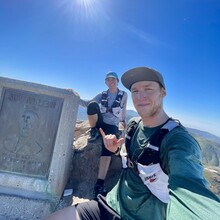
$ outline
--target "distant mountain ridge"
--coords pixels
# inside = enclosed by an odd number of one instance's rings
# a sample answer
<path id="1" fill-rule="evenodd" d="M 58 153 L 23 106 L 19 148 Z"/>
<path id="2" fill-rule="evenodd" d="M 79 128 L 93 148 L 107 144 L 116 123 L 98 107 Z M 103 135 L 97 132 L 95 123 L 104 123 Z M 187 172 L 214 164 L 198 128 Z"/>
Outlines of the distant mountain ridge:
<path id="1" fill-rule="evenodd" d="M 214 135 L 207 132 L 191 128 L 186 128 L 199 143 L 201 147 L 202 155 L 202 162 L 204 166 L 204 172 L 206 177 L 209 181 L 211 184 L 211 189 L 214 193 L 220 197 L 220 144 L 220 137 L 218 137 Z M 77 116 L 78 121 L 83 121 L 83 123 L 87 120 L 87 117 L 86 108 L 82 108 L 80 105 L 78 113 L 78 118 Z M 137 112 L 133 110 L 127 110 L 126 119 L 127 122 L 130 118 L 138 116 Z"/>
<path id="2" fill-rule="evenodd" d="M 205 131 L 203 131 L 196 129 L 191 128 L 187 128 L 188 131 L 196 136 L 199 136 L 214 142 L 219 143 L 220 143 L 220 137 L 217 136 Z"/>
<path id="3" fill-rule="evenodd" d="M 220 137 L 219 137 L 208 132 L 196 129 L 190 128 L 187 127 L 187 130 L 194 136 L 198 136 L 211 141 L 218 143 L 220 143 Z M 78 112 L 77 119 L 81 121 L 87 120 L 87 117 L 86 108 L 79 106 Z M 133 117 L 137 117 L 138 115 L 136 111 L 132 110 L 127 110 L 126 113 L 126 121 L 127 121 Z"/>

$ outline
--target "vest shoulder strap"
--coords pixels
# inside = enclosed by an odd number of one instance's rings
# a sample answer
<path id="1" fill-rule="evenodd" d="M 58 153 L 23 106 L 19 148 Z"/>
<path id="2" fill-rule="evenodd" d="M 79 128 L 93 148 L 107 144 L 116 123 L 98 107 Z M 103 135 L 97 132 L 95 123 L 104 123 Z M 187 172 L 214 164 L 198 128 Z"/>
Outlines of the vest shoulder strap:
<path id="1" fill-rule="evenodd" d="M 101 101 L 101 105 L 105 107 L 109 107 L 107 106 L 108 104 L 107 98 L 108 94 L 107 91 L 103 91 L 102 94 Z"/>
<path id="2" fill-rule="evenodd" d="M 121 90 L 119 90 L 117 94 L 116 98 L 112 106 L 112 108 L 116 107 L 120 107 L 121 101 L 124 94 L 125 93 Z"/>
<path id="3" fill-rule="evenodd" d="M 131 122 L 128 125 L 127 130 L 126 128 L 125 139 L 125 145 L 128 155 L 130 154 L 130 149 L 131 141 L 136 130 L 138 126 L 138 125 L 142 119 L 140 118 L 142 117 L 137 117 L 133 118 Z"/>
<path id="4" fill-rule="evenodd" d="M 138 157 L 136 161 L 136 162 L 140 163 L 144 165 L 147 165 L 159 163 L 161 164 L 160 155 L 160 148 L 162 141 L 166 134 L 167 134 L 173 129 L 178 126 L 180 126 L 180 122 L 171 118 L 169 118 L 167 122 L 157 131 L 150 137 L 148 142 Z M 138 119 L 132 121 L 127 129 L 125 142 L 126 149 L 129 157 L 130 153 L 130 149 L 131 141 L 141 119 L 139 117 L 139 122 Z"/>
<path id="5" fill-rule="evenodd" d="M 160 148 L 161 143 L 166 134 L 168 134 L 171 130 L 180 125 L 180 122 L 171 118 L 169 118 L 167 122 L 156 132 L 151 136 L 149 140 L 150 144 L 154 146 L 158 146 Z"/>

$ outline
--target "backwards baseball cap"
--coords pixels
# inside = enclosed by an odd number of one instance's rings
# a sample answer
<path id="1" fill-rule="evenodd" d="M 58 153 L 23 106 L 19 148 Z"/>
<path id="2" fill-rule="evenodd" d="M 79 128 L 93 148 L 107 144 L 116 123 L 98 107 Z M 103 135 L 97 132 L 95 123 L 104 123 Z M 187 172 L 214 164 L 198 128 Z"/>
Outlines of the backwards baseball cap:
<path id="1" fill-rule="evenodd" d="M 106 80 L 108 78 L 112 77 L 116 79 L 117 79 L 118 83 L 119 81 L 118 75 L 114 72 L 111 71 L 107 73 L 105 79 Z"/>
<path id="2" fill-rule="evenodd" d="M 153 81 L 158 82 L 165 90 L 165 86 L 163 76 L 158 72 L 153 69 L 146 67 L 136 67 L 138 68 L 134 68 L 127 71 L 122 75 L 121 80 L 122 84 L 128 89 L 130 90 L 132 85 L 137 82 L 142 81 Z"/>

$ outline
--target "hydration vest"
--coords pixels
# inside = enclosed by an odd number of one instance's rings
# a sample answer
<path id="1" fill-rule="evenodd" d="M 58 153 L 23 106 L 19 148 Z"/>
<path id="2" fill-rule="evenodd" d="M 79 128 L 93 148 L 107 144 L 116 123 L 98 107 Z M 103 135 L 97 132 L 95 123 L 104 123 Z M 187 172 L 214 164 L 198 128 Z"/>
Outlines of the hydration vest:
<path id="1" fill-rule="evenodd" d="M 166 134 L 167 134 L 173 129 L 178 126 L 180 126 L 180 122 L 171 118 L 169 118 L 165 124 L 157 131 L 151 136 L 140 154 L 136 160 L 137 161 L 132 161 L 130 157 L 130 147 L 133 136 L 141 120 L 141 118 L 134 118 L 136 119 L 130 122 L 126 130 L 125 139 L 125 145 L 126 149 L 127 157 L 129 161 L 128 167 L 133 166 L 134 166 L 136 162 L 138 162 L 145 165 L 150 165 L 158 163 L 161 163 L 160 156 L 160 148 L 162 141 Z"/>
<path id="2" fill-rule="evenodd" d="M 163 202 L 166 203 L 169 201 L 168 177 L 167 173 L 162 169 L 160 155 L 160 148 L 162 141 L 166 134 L 173 129 L 178 126 L 180 126 L 180 122 L 171 118 L 169 118 L 165 124 L 157 131 L 151 136 L 145 146 L 135 160 L 131 160 L 130 149 L 131 142 L 134 134 L 141 120 L 140 118 L 137 118 L 130 123 L 129 123 L 128 127 L 126 131 L 125 140 L 125 148 L 121 149 L 120 153 L 122 161 L 122 168 L 131 168 L 135 170 L 143 182 L 151 192 L 155 196 Z"/>
<path id="3" fill-rule="evenodd" d="M 124 92 L 120 90 L 119 89 L 116 97 L 111 107 L 108 106 L 108 91 L 103 91 L 102 94 L 100 106 L 100 109 L 101 113 L 105 113 L 109 112 L 113 113 L 116 117 L 120 118 L 122 113 L 121 102 L 122 98 L 124 94 Z"/>

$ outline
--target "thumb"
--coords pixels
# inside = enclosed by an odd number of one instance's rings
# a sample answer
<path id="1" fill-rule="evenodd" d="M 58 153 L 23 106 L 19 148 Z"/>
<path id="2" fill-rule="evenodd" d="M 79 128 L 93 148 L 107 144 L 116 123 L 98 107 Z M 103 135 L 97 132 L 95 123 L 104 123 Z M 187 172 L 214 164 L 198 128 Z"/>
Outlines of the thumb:
<path id="1" fill-rule="evenodd" d="M 124 138 L 120 138 L 119 140 L 118 138 L 117 145 L 120 146 L 123 144 L 124 140 Z"/>

